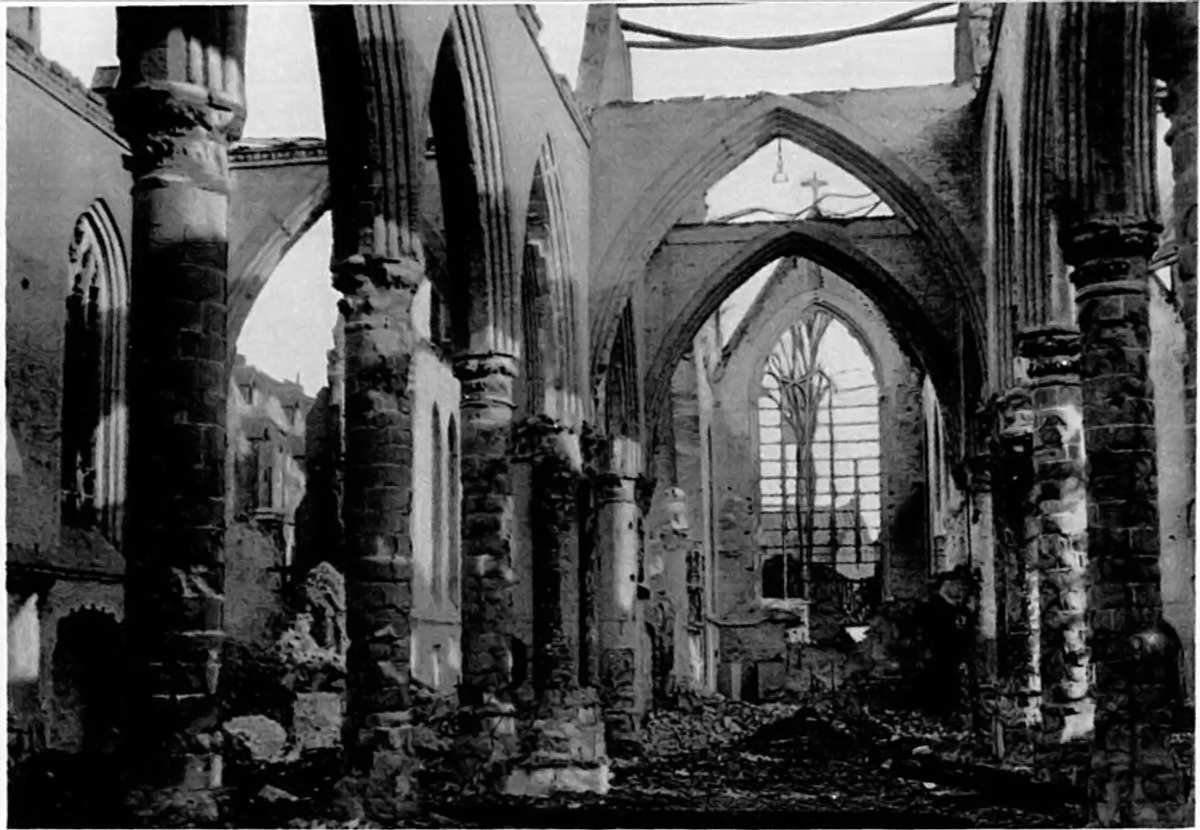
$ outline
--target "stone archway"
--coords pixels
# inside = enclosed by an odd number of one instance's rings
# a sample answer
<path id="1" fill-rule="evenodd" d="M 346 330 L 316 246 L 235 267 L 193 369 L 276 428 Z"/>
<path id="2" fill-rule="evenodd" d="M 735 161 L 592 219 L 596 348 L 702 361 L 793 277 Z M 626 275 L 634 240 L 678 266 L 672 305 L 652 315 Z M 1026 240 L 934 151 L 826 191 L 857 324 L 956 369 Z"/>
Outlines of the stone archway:
<path id="1" fill-rule="evenodd" d="M 914 257 L 919 257 L 920 243 L 909 235 L 900 220 L 865 220 L 845 226 L 830 222 L 767 223 L 739 226 L 722 232 L 718 226 L 692 226 L 685 231 L 690 234 L 711 234 L 711 246 L 697 244 L 702 237 L 688 238 L 687 259 L 656 270 L 652 260 L 646 293 L 653 299 L 644 313 L 652 320 L 643 329 L 646 353 L 652 356 L 643 376 L 647 397 L 647 423 L 655 423 L 670 386 L 669 380 L 678 360 L 705 321 L 728 295 L 761 267 L 782 256 L 800 255 L 839 274 L 861 290 L 881 311 L 901 336 L 897 339 L 918 365 L 931 375 L 943 400 L 956 401 L 971 390 L 961 390 L 956 366 L 964 359 L 952 337 L 956 321 L 955 306 L 943 300 L 952 287 L 938 284 L 936 272 L 910 266 Z M 903 282 L 887 265 L 897 266 L 908 263 Z M 959 428 L 957 413 L 951 412 L 952 433 Z M 673 271 L 686 275 L 686 281 L 673 279 Z M 699 264 L 695 270 L 689 267 L 693 259 Z M 680 283 L 673 292 L 670 283 Z"/>

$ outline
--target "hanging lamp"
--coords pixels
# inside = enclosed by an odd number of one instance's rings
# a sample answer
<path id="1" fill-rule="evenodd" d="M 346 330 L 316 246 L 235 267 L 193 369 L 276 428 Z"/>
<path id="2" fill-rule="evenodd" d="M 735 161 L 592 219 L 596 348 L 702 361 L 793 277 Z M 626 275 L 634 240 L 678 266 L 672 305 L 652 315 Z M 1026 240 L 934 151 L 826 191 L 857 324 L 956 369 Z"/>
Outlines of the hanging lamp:
<path id="1" fill-rule="evenodd" d="M 787 183 L 789 179 L 784 167 L 784 161 L 782 151 L 782 140 L 780 137 L 777 141 L 777 159 L 776 168 L 771 180 L 775 184 L 780 184 Z"/>

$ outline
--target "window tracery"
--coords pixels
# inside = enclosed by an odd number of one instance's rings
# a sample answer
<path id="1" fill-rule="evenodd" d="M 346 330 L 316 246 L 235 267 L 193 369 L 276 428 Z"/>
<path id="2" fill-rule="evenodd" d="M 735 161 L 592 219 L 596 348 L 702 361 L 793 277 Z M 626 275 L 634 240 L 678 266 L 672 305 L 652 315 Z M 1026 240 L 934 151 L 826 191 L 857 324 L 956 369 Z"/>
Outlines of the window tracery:
<path id="1" fill-rule="evenodd" d="M 862 582 L 874 576 L 880 558 L 879 545 L 881 483 L 879 417 L 879 392 L 872 360 L 855 335 L 840 320 L 818 307 L 789 327 L 766 360 L 758 406 L 761 582 L 764 601 L 810 599 L 820 585 Z"/>
<path id="2" fill-rule="evenodd" d="M 67 252 L 68 272 L 63 367 L 61 492 L 63 521 L 79 526 L 98 528 L 114 542 L 120 542 L 120 513 L 123 505 L 126 430 L 124 391 L 128 288 L 123 253 L 110 216 L 102 203 L 96 203 L 77 220 Z"/>

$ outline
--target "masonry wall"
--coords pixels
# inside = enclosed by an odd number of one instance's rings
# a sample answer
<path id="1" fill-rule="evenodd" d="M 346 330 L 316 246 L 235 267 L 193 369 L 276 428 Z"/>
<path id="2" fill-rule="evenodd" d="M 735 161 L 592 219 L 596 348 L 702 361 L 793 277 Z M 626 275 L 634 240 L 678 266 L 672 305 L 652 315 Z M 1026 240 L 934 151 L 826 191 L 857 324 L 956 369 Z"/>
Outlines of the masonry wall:
<path id="1" fill-rule="evenodd" d="M 72 751 L 80 749 L 83 736 L 76 706 L 77 687 L 61 676 L 56 688 L 53 668 L 60 622 L 88 609 L 117 626 L 123 615 L 122 556 L 105 537 L 93 530 L 64 529 L 61 524 L 60 489 L 62 409 L 63 342 L 69 286 L 68 252 L 77 219 L 97 200 L 105 202 L 125 245 L 130 216 L 129 179 L 121 161 L 124 146 L 107 125 L 104 105 L 63 70 L 39 57 L 26 43 L 10 36 L 7 42 L 7 81 L 6 204 L 21 207 L 6 212 L 6 364 L 8 451 L 7 501 L 6 521 L 9 609 L 25 607 L 22 648 L 36 648 L 36 657 L 23 677 L 9 677 L 10 758 L 49 747 Z"/>
<path id="2" fill-rule="evenodd" d="M 7 498 L 7 533 L 9 550 L 44 551 L 59 544 L 59 516 L 62 349 L 68 281 L 67 253 L 77 219 L 99 198 L 108 207 L 126 246 L 130 215 L 129 177 L 122 165 L 123 144 L 106 124 L 103 102 L 87 93 L 75 80 L 10 36 L 8 40 L 7 103 L 6 204 L 20 207 L 6 212 L 6 346 L 7 417 L 9 430 L 21 459 L 22 477 L 10 481 Z"/>

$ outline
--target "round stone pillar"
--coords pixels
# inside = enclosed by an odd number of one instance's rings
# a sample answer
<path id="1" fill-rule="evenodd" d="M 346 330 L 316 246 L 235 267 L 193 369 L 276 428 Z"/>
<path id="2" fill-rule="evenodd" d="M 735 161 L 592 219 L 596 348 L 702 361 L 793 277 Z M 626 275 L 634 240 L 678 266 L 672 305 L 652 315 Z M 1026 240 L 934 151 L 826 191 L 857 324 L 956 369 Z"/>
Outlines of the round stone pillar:
<path id="1" fill-rule="evenodd" d="M 1033 413 L 1033 456 L 1034 478 L 1031 505 L 1036 526 L 1037 566 L 1041 588 L 1040 665 L 1042 695 L 1041 726 L 1034 768 L 1040 780 L 1084 785 L 1089 761 L 1089 741 L 1093 727 L 1094 703 L 1090 695 L 1088 637 L 1086 619 L 1088 580 L 1085 454 L 1083 430 L 1083 406 L 1079 375 L 1079 333 L 1068 327 L 1047 327 L 1022 332 L 1018 340 L 1019 353 L 1026 359 Z"/>
<path id="2" fill-rule="evenodd" d="M 1031 727 L 1040 719 L 1040 591 L 1036 557 L 1037 532 L 1030 507 L 1033 478 L 1032 457 L 1033 423 L 1032 402 L 1028 388 L 1019 384 L 997 398 L 993 447 L 996 536 L 997 597 L 999 609 L 999 689 L 997 713 L 996 750 L 999 756 L 1032 761 Z"/>
<path id="3" fill-rule="evenodd" d="M 129 718 L 126 727 L 129 799 L 133 820 L 157 826 L 217 821 L 217 793 L 223 784 L 218 692 L 223 644 L 227 381 L 231 363 L 226 332 L 229 187 L 228 143 L 238 137 L 244 118 L 242 74 L 246 7 L 125 7 L 118 9 L 120 84 L 109 100 L 118 132 L 130 143 L 126 164 L 133 176 L 131 254 L 128 515 L 126 593 Z"/>
<path id="4" fill-rule="evenodd" d="M 581 471 L 581 459 L 578 438 L 547 417 L 539 416 L 522 423 L 518 442 L 531 462 L 530 526 L 532 553 L 534 640 L 533 683 L 539 698 L 548 690 L 578 687 L 578 609 L 579 601 L 578 544 L 578 493 Z"/>
<path id="5" fill-rule="evenodd" d="M 599 561 L 596 597 L 596 615 L 599 631 L 599 688 L 604 714 L 605 738 L 609 751 L 615 755 L 635 753 L 641 748 L 641 720 L 646 708 L 650 682 L 640 653 L 642 634 L 643 614 L 638 595 L 642 509 L 639 501 L 642 463 L 641 447 L 634 441 L 621 437 L 614 438 L 597 434 L 589 444 L 592 502 L 595 513 L 595 555 Z"/>
<path id="6" fill-rule="evenodd" d="M 531 466 L 530 519 L 532 588 L 533 684 L 536 695 L 531 710 L 523 713 L 524 745 L 529 748 L 509 775 L 505 789 L 512 794 L 545 795 L 558 791 L 607 792 L 609 781 L 603 726 L 596 690 L 580 685 L 580 622 L 582 575 L 580 568 L 579 510 L 582 467 L 580 437 L 544 415 L 524 420 L 516 429 L 516 458 L 527 459 Z"/>
<path id="7" fill-rule="evenodd" d="M 411 319 L 413 297 L 425 270 L 417 259 L 389 260 L 356 256 L 334 265 L 334 285 L 344 296 L 339 304 L 344 324 L 344 447 L 343 510 L 349 647 L 347 658 L 351 774 L 360 786 L 359 793 L 367 816 L 388 822 L 415 810 L 417 797 L 412 785 L 417 766 L 411 747 L 410 669 L 412 588 L 412 530 L 410 526 L 413 450 L 411 388 L 412 354 L 417 338 Z"/>
<path id="8" fill-rule="evenodd" d="M 455 373 L 461 383 L 462 581 L 462 681 L 459 691 L 463 734 L 472 747 L 468 754 L 466 775 L 484 789 L 503 789 L 509 762 L 519 751 L 514 702 L 514 643 L 516 627 L 513 592 L 517 577 L 512 566 L 513 488 L 510 473 L 510 456 L 513 448 L 514 384 L 518 364 L 512 356 L 498 354 L 464 355 L 455 361 Z"/>
<path id="9" fill-rule="evenodd" d="M 1157 246 L 1157 226 L 1116 217 L 1096 219 L 1073 227 L 1063 246 L 1076 288 L 1077 318 L 1082 340 L 1080 370 L 1087 455 L 1088 548 L 1090 584 L 1087 615 L 1095 674 L 1096 707 L 1089 798 L 1093 821 L 1103 825 L 1155 825 L 1183 820 L 1186 800 L 1184 771 L 1177 769 L 1167 744 L 1173 716 L 1172 643 L 1162 626 L 1154 402 L 1148 371 L 1150 349 L 1148 259 Z"/>

